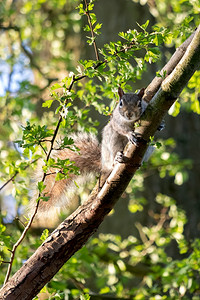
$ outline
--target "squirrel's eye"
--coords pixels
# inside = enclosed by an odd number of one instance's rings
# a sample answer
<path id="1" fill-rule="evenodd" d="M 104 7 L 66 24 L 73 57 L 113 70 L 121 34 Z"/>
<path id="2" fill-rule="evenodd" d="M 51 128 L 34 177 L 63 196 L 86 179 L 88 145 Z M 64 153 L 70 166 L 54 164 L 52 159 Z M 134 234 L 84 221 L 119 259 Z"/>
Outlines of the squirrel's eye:
<path id="1" fill-rule="evenodd" d="M 123 101 L 124 100 L 120 99 L 119 106 L 121 109 L 123 106 Z"/>
<path id="2" fill-rule="evenodd" d="M 139 100 L 137 104 L 138 107 L 141 107 L 141 100 Z"/>

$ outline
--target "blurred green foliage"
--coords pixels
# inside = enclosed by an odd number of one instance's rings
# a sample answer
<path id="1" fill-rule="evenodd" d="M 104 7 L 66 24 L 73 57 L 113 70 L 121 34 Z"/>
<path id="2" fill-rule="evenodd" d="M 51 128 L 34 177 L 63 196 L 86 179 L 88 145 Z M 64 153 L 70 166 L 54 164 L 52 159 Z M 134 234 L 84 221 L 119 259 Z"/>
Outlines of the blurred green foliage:
<path id="1" fill-rule="evenodd" d="M 91 37 L 91 28 L 85 24 L 86 12 L 84 2 L 69 0 L 12 1 L 4 0 L 0 4 L 0 28 L 1 32 L 0 61 L 1 96 L 0 100 L 0 175 L 3 183 L 12 177 L 12 182 L 3 189 L 2 199 L 11 193 L 16 202 L 11 223 L 6 222 L 6 216 L 9 212 L 2 205 L 0 231 L 0 255 L 1 263 L 0 282 L 3 283 L 10 255 L 9 250 L 22 234 L 23 226 L 14 216 L 21 216 L 21 207 L 27 204 L 29 196 L 30 178 L 38 158 L 42 155 L 44 159 L 48 150 L 46 143 L 54 134 L 59 116 L 63 116 L 59 131 L 61 138 L 60 147 L 71 147 L 72 141 L 66 136 L 75 131 L 87 131 L 97 132 L 98 121 L 94 120 L 91 111 L 96 111 L 100 114 L 110 115 L 116 103 L 117 88 L 119 84 L 127 91 L 131 89 L 131 83 L 141 79 L 148 64 L 155 63 L 161 58 L 161 46 L 165 45 L 164 57 L 169 58 L 172 47 L 177 47 L 185 40 L 199 23 L 199 1 L 165 0 L 148 1 L 150 10 L 157 22 L 150 30 L 148 21 L 144 24 L 134 24 L 134 29 L 119 33 L 119 41 L 111 41 L 99 49 L 100 61 L 86 59 L 80 49 L 85 47 L 81 38 L 82 27 L 86 32 L 88 44 L 92 47 L 97 39 L 103 24 L 98 21 L 93 9 L 96 1 L 90 1 L 89 10 L 95 38 Z M 200 287 L 199 269 L 200 265 L 200 240 L 187 241 L 184 235 L 184 227 L 187 221 L 184 211 L 178 208 L 174 199 L 159 193 L 155 199 L 155 210 L 151 212 L 151 223 L 145 226 L 137 222 L 138 238 L 132 235 L 123 240 L 119 235 L 101 234 L 92 239 L 76 254 L 70 260 L 41 292 L 46 299 L 88 299 L 97 296 L 108 296 L 116 298 L 147 299 L 199 299 Z M 144 197 L 136 197 L 137 193 L 143 190 L 145 174 L 146 170 L 157 169 L 161 178 L 172 177 L 176 185 L 181 185 L 188 180 L 187 170 L 193 166 L 190 160 L 181 160 L 175 152 L 175 142 L 172 138 L 156 142 L 157 149 L 150 162 L 137 173 L 126 191 L 130 198 L 128 207 L 131 213 L 142 213 L 148 203 Z M 179 100 L 169 112 L 176 117 L 181 107 L 199 114 L 199 72 L 196 72 L 183 92 Z M 44 230 L 40 240 L 37 232 L 29 232 L 24 242 L 18 247 L 11 272 L 15 273 L 48 235 L 48 230 Z M 68 172 L 79 172 L 69 160 L 57 161 L 49 159 L 44 168 L 45 173 L 52 165 L 63 170 L 58 179 L 68 176 Z M 170 255 L 169 247 L 175 243 L 177 247 L 177 259 Z M 45 186 L 39 182 L 38 187 L 40 193 Z M 110 101 L 109 106 L 105 99 Z"/>

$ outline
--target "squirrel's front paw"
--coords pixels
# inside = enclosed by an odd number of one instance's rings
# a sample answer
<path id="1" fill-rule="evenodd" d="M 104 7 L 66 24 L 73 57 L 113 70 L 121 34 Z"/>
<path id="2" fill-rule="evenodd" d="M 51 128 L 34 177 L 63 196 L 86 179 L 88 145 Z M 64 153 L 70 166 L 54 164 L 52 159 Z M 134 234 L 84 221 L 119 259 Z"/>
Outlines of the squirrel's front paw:
<path id="1" fill-rule="evenodd" d="M 124 157 L 123 151 L 119 151 L 121 152 L 117 152 L 117 153 L 114 160 L 114 165 L 117 161 L 119 163 L 123 163 L 127 162 L 128 159 L 125 155 Z"/>
<path id="2" fill-rule="evenodd" d="M 135 145 L 135 146 L 139 146 L 140 138 L 138 137 L 137 136 L 134 132 L 131 132 L 130 136 L 129 134 L 129 141 Z"/>

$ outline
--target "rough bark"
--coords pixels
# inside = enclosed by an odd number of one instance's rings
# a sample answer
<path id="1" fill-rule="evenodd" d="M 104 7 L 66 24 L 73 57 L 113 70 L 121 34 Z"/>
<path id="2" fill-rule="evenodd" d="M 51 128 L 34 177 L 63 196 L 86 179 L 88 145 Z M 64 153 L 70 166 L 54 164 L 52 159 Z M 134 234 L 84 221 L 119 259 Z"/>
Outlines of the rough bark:
<path id="1" fill-rule="evenodd" d="M 58 271 L 67 260 L 86 243 L 88 239 L 96 230 L 106 215 L 108 214 L 127 186 L 132 177 L 140 165 L 143 156 L 146 150 L 149 137 L 153 135 L 158 127 L 163 117 L 179 95 L 188 81 L 200 64 L 200 25 L 192 41 L 188 47 L 184 55 L 179 63 L 172 73 L 164 80 L 160 88 L 152 100 L 145 113 L 141 126 L 136 130 L 141 134 L 142 138 L 139 146 L 137 148 L 129 142 L 126 148 L 125 154 L 129 159 L 128 163 L 124 164 L 116 164 L 112 172 L 99 192 L 98 191 L 98 184 L 87 202 L 81 206 L 70 216 L 62 223 L 58 227 L 27 261 L 14 275 L 0 291 L 0 299 L 32 299 L 40 290 Z"/>

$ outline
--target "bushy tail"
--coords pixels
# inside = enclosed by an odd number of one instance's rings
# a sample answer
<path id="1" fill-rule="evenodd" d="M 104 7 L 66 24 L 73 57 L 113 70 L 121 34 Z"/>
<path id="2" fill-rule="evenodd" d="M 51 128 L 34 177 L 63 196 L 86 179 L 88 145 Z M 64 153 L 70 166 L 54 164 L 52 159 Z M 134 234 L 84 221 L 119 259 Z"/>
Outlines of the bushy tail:
<path id="1" fill-rule="evenodd" d="M 72 136 L 75 146 L 80 150 L 79 153 L 71 150 L 67 148 L 60 150 L 56 150 L 52 151 L 52 156 L 54 159 L 58 158 L 63 160 L 68 158 L 72 161 L 74 161 L 76 166 L 79 167 L 80 175 L 76 175 L 72 174 L 68 178 L 57 181 L 55 181 L 56 174 L 55 169 L 50 170 L 50 174 L 46 176 L 44 183 L 45 187 L 46 186 L 43 192 L 44 195 L 49 197 L 48 201 L 44 201 L 40 200 L 38 211 L 36 217 L 40 218 L 43 217 L 47 218 L 51 218 L 61 212 L 63 209 L 68 208 L 73 204 L 73 199 L 74 195 L 78 192 L 77 183 L 78 186 L 86 183 L 90 181 L 95 175 L 100 173 L 100 158 L 101 156 L 100 151 L 100 147 L 97 138 L 92 134 L 80 133 Z M 37 182 L 42 180 L 43 176 L 43 172 L 42 168 L 45 163 L 40 160 L 37 167 L 36 174 L 34 179 L 36 188 Z M 30 202 L 28 210 L 30 215 L 33 211 L 36 205 L 36 200 L 38 196 L 38 190 L 35 189 L 34 194 Z"/>

